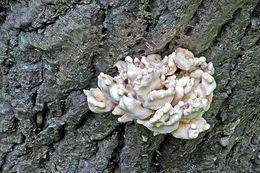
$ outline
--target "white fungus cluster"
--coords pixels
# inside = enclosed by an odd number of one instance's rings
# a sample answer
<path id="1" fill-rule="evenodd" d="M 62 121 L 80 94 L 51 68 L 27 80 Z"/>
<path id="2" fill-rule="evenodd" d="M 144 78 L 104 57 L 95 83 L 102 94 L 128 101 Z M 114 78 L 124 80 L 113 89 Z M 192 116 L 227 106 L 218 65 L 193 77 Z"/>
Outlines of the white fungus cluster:
<path id="1" fill-rule="evenodd" d="M 88 105 L 90 110 L 96 113 L 102 113 L 112 111 L 113 114 L 120 116 L 117 121 L 126 122 L 136 120 L 136 122 L 145 126 L 155 134 L 153 135 L 171 133 L 175 138 L 189 139 L 196 138 L 200 132 L 207 130 L 210 126 L 202 116 L 209 108 L 213 97 L 213 91 L 216 86 L 216 82 L 212 76 L 214 72 L 214 68 L 212 63 L 206 63 L 206 58 L 202 57 L 196 58 L 188 49 L 178 48 L 176 51 L 162 59 L 160 55 L 156 54 L 141 57 L 141 60 L 127 56 L 124 61 L 120 61 L 115 64 L 118 70 L 119 74 L 114 77 L 101 73 L 98 77 L 98 88 L 92 88 L 83 92 L 87 95 Z"/>

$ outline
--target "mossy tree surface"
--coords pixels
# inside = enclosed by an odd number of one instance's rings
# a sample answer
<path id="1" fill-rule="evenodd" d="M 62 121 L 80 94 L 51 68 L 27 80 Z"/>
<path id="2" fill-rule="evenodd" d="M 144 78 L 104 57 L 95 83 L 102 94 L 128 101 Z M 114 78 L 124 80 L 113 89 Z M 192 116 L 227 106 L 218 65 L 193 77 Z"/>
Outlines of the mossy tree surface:
<path id="1" fill-rule="evenodd" d="M 260 93 L 260 48 L 259 44 L 260 30 L 260 0 L 254 0 L 144 0 L 140 1 L 128 0 L 22 0 L 16 1 L 2 0 L 0 4 L 0 162 L 0 172 L 101 172 L 143 173 L 168 172 L 260 172 L 260 109 L 259 105 Z M 98 74 L 102 71 L 111 75 L 116 74 L 113 64 L 127 55 L 138 56 L 153 53 L 168 54 L 178 47 L 188 48 L 197 56 L 205 56 L 214 63 L 217 88 L 214 93 L 214 100 L 210 109 L 204 116 L 211 125 L 210 129 L 193 140 L 183 140 L 174 138 L 170 135 L 153 136 L 151 132 L 144 127 L 133 123 L 123 124 L 117 123 L 117 117 L 109 113 L 97 115 L 89 111 L 85 97 L 82 91 L 85 88 L 96 87 Z"/>

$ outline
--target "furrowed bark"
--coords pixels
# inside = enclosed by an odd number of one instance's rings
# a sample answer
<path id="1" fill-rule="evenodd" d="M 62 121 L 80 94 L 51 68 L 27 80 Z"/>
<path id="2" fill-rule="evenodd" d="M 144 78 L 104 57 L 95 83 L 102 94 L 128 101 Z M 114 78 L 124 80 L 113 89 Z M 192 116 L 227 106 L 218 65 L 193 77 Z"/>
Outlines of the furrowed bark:
<path id="1" fill-rule="evenodd" d="M 176 172 L 260 172 L 260 109 L 259 105 L 260 93 L 260 48 L 259 44 L 260 30 L 260 0 L 254 0 L 154 0 L 135 1 L 131 0 L 114 1 L 96 0 L 24 0 L 16 1 L 2 0 L 0 4 L 0 162 L 0 172 L 80 172 L 84 173 L 109 172 L 135 173 Z M 214 63 L 217 86 L 211 108 L 204 116 L 211 125 L 210 129 L 193 140 L 180 140 L 168 135 L 153 136 L 151 132 L 144 127 L 134 123 L 120 124 L 115 116 L 109 113 L 100 115 L 95 114 L 88 110 L 87 101 L 82 91 L 84 88 L 97 87 L 97 76 L 101 71 L 111 75 L 116 74 L 113 64 L 127 55 L 138 56 L 153 53 L 167 54 L 179 47 L 188 48 L 198 56 L 203 55 Z"/>

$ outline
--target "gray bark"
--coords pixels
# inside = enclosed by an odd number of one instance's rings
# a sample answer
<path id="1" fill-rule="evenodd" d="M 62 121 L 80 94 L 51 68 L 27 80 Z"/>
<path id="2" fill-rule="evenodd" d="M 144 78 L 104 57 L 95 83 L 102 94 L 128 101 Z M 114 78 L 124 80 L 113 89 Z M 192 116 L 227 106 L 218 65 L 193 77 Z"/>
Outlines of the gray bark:
<path id="1" fill-rule="evenodd" d="M 109 172 L 135 173 L 176 172 L 260 172 L 260 114 L 259 100 L 260 96 L 260 49 L 259 45 L 260 27 L 260 0 L 143 0 L 139 1 L 129 0 L 17 0 L 1 0 L 0 5 L 0 158 L 0 172 L 80 172 L 84 173 Z M 153 53 L 168 54 L 178 47 L 189 48 L 196 56 L 205 55 L 208 61 L 212 61 L 216 67 L 214 76 L 217 82 L 217 88 L 214 93 L 214 100 L 210 109 L 204 116 L 211 125 L 210 129 L 193 140 L 183 140 L 174 138 L 170 135 L 153 136 L 151 132 L 144 127 L 133 123 L 123 124 L 117 123 L 117 117 L 110 114 L 97 115 L 89 111 L 82 89 L 97 86 L 96 76 L 102 71 L 111 75 L 117 74 L 112 64 L 128 55 L 137 56 Z"/>

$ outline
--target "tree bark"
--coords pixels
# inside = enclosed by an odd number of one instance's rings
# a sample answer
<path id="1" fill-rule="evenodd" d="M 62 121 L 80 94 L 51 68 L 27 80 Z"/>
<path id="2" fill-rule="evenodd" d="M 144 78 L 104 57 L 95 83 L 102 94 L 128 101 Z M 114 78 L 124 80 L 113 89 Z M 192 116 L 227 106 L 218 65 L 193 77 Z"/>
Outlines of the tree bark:
<path id="1" fill-rule="evenodd" d="M 101 173 L 120 172 L 124 173 L 191 172 L 260 172 L 260 109 L 259 105 L 260 93 L 260 49 L 259 45 L 260 27 L 260 0 L 143 0 L 139 1 L 129 0 L 116 1 L 93 0 L 3 0 L 0 3 L 0 126 L 0 172 L 8 173 L 17 172 L 62 172 Z M 174 138 L 170 135 L 153 136 L 151 132 L 144 127 L 133 123 L 121 124 L 117 122 L 117 117 L 109 113 L 99 115 L 89 112 L 86 99 L 82 91 L 84 88 L 97 87 L 97 76 L 101 71 L 111 75 L 116 74 L 113 64 L 127 55 L 138 57 L 152 53 L 169 54 L 178 47 L 188 48 L 197 56 L 203 56 L 214 63 L 217 86 L 211 108 L 204 116 L 211 125 L 210 129 L 193 140 L 183 140 Z"/>

